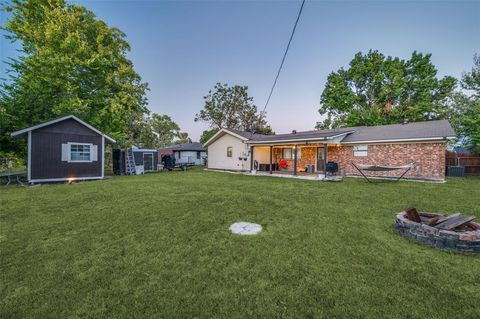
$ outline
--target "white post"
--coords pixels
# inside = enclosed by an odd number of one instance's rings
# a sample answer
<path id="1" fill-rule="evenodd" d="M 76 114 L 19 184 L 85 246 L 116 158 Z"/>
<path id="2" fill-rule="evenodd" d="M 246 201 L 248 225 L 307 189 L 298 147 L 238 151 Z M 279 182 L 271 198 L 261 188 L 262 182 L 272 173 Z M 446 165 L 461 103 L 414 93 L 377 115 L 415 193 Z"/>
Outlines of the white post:
<path id="1" fill-rule="evenodd" d="M 32 131 L 28 131 L 28 146 L 27 171 L 27 179 L 29 183 L 31 179 L 31 156 L 32 158 L 31 151 L 32 135 Z"/>
<path id="2" fill-rule="evenodd" d="M 105 153 L 105 138 L 102 134 L 102 149 L 101 153 L 102 158 L 101 163 L 101 174 L 102 180 L 104 177 L 104 169 Z"/>

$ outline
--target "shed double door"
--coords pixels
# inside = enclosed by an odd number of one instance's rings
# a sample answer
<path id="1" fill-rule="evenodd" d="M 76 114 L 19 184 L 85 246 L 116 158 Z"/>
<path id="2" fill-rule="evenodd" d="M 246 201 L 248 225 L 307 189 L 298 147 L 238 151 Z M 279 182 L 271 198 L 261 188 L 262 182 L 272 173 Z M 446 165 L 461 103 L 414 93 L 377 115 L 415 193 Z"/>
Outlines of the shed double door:
<path id="1" fill-rule="evenodd" d="M 154 170 L 154 166 L 153 155 L 152 153 L 144 153 L 143 155 L 144 171 L 152 171 Z"/>

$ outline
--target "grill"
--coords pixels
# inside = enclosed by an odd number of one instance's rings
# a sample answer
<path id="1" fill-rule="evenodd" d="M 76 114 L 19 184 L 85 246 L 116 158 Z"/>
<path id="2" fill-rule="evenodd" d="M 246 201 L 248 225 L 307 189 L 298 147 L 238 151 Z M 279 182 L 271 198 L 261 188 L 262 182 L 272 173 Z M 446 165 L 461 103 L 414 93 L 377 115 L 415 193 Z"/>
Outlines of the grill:
<path id="1" fill-rule="evenodd" d="M 326 172 L 329 173 L 334 174 L 338 172 L 338 163 L 332 161 L 328 161 L 326 165 Z"/>

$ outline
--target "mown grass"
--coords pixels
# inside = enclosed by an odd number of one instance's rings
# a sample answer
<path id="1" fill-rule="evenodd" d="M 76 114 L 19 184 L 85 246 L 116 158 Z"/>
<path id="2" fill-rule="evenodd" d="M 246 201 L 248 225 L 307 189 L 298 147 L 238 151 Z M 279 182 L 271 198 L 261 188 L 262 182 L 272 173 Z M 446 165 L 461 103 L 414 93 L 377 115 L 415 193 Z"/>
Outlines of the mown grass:
<path id="1" fill-rule="evenodd" d="M 394 214 L 412 205 L 420 210 L 445 213 L 458 212 L 480 216 L 480 178 L 452 179 L 444 184 L 434 184 L 407 182 L 372 185 L 352 178 L 336 183 L 247 176 L 210 172 L 197 169 L 186 172 L 169 172 L 66 185 L 48 185 L 27 188 L 15 187 L 0 189 L 0 273 L 0 318 L 133 318 L 144 317 L 187 318 L 313 317 L 318 318 L 480 318 L 480 257 L 443 251 L 415 243 L 398 235 L 394 227 Z M 262 224 L 265 230 L 257 236 L 240 236 L 229 234 L 228 225 L 237 221 L 250 221 Z"/>

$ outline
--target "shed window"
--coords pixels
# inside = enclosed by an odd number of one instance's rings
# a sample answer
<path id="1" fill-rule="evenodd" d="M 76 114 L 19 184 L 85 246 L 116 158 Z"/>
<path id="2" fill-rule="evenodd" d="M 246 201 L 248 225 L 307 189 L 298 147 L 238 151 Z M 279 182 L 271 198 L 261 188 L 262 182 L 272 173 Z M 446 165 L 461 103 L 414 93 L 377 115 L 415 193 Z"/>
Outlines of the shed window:
<path id="1" fill-rule="evenodd" d="M 357 145 L 353 147 L 353 156 L 358 157 L 363 157 L 368 156 L 368 145 Z"/>
<path id="2" fill-rule="evenodd" d="M 62 161 L 73 162 L 90 162 L 97 161 L 97 157 L 98 149 L 97 145 L 86 143 L 81 143 L 69 142 L 71 143 L 62 144 Z"/>
<path id="3" fill-rule="evenodd" d="M 233 153 L 233 148 L 231 147 L 227 147 L 227 157 L 232 157 Z"/>
<path id="4" fill-rule="evenodd" d="M 197 150 L 196 158 L 199 159 L 201 158 L 201 153 L 198 151 Z"/>
<path id="5" fill-rule="evenodd" d="M 90 161 L 91 159 L 91 152 L 90 145 L 71 144 L 70 148 L 71 160 L 72 161 Z"/>

